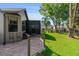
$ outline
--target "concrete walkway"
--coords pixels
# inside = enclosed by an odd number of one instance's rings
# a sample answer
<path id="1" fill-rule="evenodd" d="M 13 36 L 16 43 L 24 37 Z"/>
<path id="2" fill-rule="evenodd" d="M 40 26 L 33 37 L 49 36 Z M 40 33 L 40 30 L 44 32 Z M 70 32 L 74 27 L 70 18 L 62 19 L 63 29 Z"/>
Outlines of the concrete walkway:
<path id="1" fill-rule="evenodd" d="M 4 45 L 0 45 L 0 56 L 27 56 L 27 39 L 25 40 L 23 40 L 19 42 L 11 43 Z M 36 54 L 34 53 L 39 52 L 43 50 L 44 46 L 43 47 L 43 42 L 42 42 L 40 37 L 38 36 L 34 37 L 36 36 L 32 37 L 31 38 L 31 55 Z"/>

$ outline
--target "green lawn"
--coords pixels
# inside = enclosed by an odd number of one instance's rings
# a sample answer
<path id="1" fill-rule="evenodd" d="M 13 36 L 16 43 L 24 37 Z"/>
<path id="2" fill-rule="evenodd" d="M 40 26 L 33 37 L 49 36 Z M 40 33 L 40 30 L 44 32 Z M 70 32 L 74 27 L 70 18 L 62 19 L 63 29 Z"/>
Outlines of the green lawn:
<path id="1" fill-rule="evenodd" d="M 51 33 L 46 33 L 45 46 L 46 44 L 46 50 L 42 52 L 43 55 L 50 56 L 79 56 L 79 40 L 77 39 L 72 39 L 68 37 L 69 36 L 65 34 Z"/>

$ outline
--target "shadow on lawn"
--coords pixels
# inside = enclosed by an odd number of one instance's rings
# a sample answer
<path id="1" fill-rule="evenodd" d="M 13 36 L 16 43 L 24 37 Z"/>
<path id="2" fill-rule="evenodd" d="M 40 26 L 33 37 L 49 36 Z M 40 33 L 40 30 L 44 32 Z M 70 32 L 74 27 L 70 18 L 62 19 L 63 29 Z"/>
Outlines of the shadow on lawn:
<path id="1" fill-rule="evenodd" d="M 79 38 L 75 38 L 73 39 L 79 40 Z"/>
<path id="2" fill-rule="evenodd" d="M 45 34 L 45 39 L 52 40 L 56 41 L 55 37 L 52 36 L 48 34 Z"/>
<path id="3" fill-rule="evenodd" d="M 53 56 L 54 53 L 56 56 L 60 56 L 58 53 L 54 52 L 51 50 L 46 46 L 45 45 L 45 49 L 41 54 L 44 56 Z"/>

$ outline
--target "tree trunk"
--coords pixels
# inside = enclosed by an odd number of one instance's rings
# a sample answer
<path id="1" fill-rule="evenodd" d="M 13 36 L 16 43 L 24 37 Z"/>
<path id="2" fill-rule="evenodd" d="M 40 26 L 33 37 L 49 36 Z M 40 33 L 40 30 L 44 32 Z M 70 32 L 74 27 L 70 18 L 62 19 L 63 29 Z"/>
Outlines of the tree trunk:
<path id="1" fill-rule="evenodd" d="M 55 27 L 55 32 L 58 32 L 58 29 L 56 24 Z"/>
<path id="2" fill-rule="evenodd" d="M 55 17 L 50 17 L 52 20 L 55 27 L 55 32 L 58 32 L 57 24 L 56 19 Z"/>
<path id="3" fill-rule="evenodd" d="M 61 24 L 59 22 L 59 33 L 61 33 Z"/>
<path id="4" fill-rule="evenodd" d="M 70 28 L 69 31 L 69 37 L 72 38 L 76 38 L 74 36 L 75 32 L 74 28 Z"/>
<path id="5" fill-rule="evenodd" d="M 48 32 L 48 29 L 46 24 L 45 27 L 45 31 Z"/>
<path id="6" fill-rule="evenodd" d="M 70 38 L 74 38 L 75 34 L 74 36 L 75 30 L 75 18 L 76 14 L 77 4 L 76 3 L 72 3 L 72 5 L 70 2 L 69 7 L 69 36 Z"/>

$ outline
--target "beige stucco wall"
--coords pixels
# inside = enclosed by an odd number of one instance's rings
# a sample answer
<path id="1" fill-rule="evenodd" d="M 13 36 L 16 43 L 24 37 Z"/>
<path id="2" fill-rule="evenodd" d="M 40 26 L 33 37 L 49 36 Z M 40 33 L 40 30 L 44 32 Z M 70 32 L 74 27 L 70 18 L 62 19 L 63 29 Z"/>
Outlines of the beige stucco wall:
<path id="1" fill-rule="evenodd" d="M 5 33 L 6 35 L 5 36 L 6 36 L 6 43 L 15 42 L 20 40 L 22 40 L 22 22 L 21 22 L 21 19 L 20 16 L 12 15 L 12 14 L 5 14 L 5 17 L 6 19 L 5 19 L 5 23 L 6 25 L 5 26 L 6 27 L 6 30 L 5 30 L 6 32 Z M 14 20 L 15 19 L 15 20 L 18 20 L 18 32 L 8 32 L 8 23 L 9 21 L 8 20 L 13 19 Z M 14 19 L 13 18 L 14 18 Z M 16 18 L 16 19 L 15 18 Z"/>
<path id="2" fill-rule="evenodd" d="M 4 39 L 4 13 L 0 12 L 0 44 L 2 44 Z"/>
<path id="3" fill-rule="evenodd" d="M 21 19 L 22 20 L 26 20 L 26 17 L 24 11 L 23 10 L 18 13 L 19 15 L 20 13 Z"/>
<path id="4" fill-rule="evenodd" d="M 4 12 L 0 12 L 0 44 L 2 44 L 4 40 Z M 19 26 L 20 24 L 19 28 L 21 28 L 22 24 L 21 20 L 22 22 L 22 20 L 26 20 L 26 17 L 24 11 L 21 11 L 17 14 L 20 14 L 21 18 L 20 22 L 19 20 Z M 19 29 L 19 32 L 23 30 L 21 29 Z"/>

